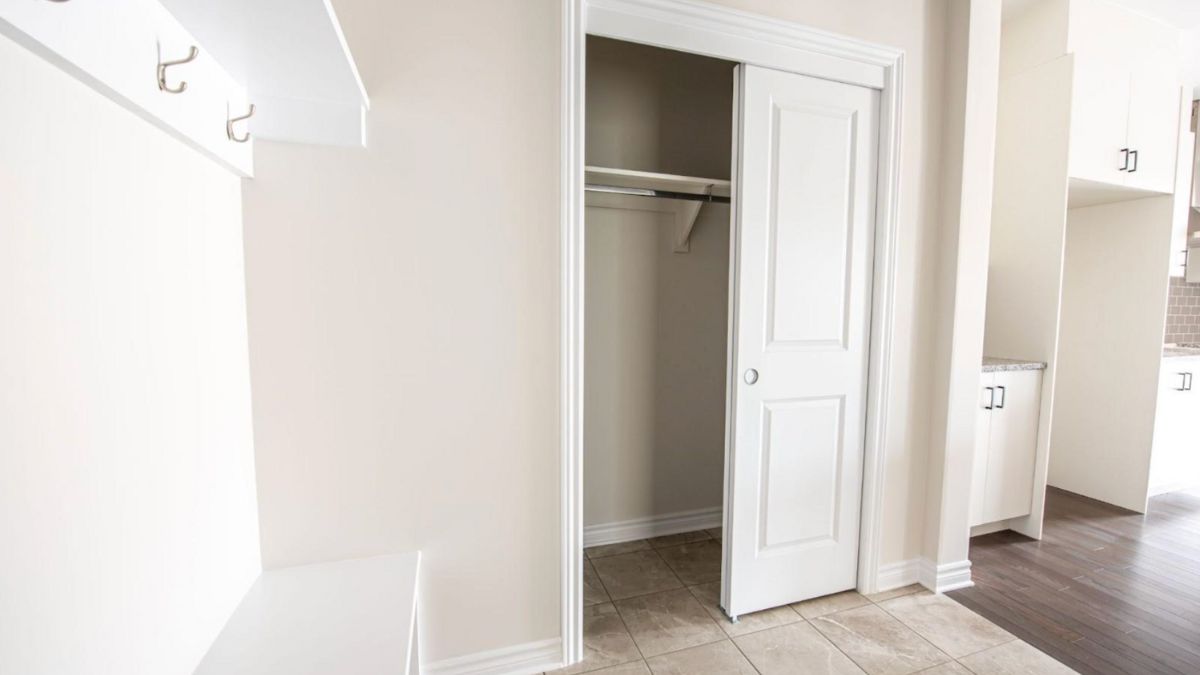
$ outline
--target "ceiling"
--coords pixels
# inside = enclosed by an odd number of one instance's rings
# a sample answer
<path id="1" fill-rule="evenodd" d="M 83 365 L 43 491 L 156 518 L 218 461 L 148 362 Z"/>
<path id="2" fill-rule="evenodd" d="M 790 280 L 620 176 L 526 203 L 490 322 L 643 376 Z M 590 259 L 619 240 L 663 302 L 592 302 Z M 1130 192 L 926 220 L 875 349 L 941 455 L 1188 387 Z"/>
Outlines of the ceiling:
<path id="1" fill-rule="evenodd" d="M 1127 8 L 1138 13 L 1151 17 L 1180 29 L 1180 53 L 1179 74 L 1182 82 L 1195 83 L 1194 95 L 1200 98 L 1200 0 L 1108 0 L 1113 3 Z M 1003 11 L 1006 18 L 1017 15 L 1029 7 L 1048 0 L 1003 0 Z"/>
<path id="2" fill-rule="evenodd" d="M 1125 7 L 1144 15 L 1152 17 L 1181 29 L 1200 28 L 1200 0 L 1109 0 L 1115 4 Z M 1047 0 L 1004 0 L 1004 10 L 1006 14 L 1012 15 L 1020 12 L 1027 7 Z"/>
<path id="3" fill-rule="evenodd" d="M 1200 27 L 1200 1 L 1194 0 L 1110 0 L 1115 4 L 1123 6 L 1142 14 L 1152 17 L 1181 29 L 1190 29 Z"/>

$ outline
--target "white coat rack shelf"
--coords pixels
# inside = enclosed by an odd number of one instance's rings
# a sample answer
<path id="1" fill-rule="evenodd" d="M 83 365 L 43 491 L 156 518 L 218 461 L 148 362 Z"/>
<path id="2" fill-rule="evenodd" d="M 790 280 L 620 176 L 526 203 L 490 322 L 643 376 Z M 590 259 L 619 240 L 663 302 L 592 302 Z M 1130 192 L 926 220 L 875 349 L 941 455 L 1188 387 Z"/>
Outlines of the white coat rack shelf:
<path id="1" fill-rule="evenodd" d="M 365 146 L 365 115 L 369 102 L 336 17 L 327 0 L 89 0 L 0 0 L 0 33 L 21 44 L 109 98 L 243 176 L 253 175 L 253 138 L 310 143 Z"/>

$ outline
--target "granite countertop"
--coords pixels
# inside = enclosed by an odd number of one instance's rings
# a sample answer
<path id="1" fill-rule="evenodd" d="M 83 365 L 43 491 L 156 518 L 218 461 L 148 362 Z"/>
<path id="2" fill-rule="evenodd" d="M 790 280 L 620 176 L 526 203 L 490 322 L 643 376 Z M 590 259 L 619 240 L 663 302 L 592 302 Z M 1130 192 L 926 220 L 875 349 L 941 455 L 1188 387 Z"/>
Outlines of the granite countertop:
<path id="1" fill-rule="evenodd" d="M 1168 344 L 1164 346 L 1163 355 L 1166 358 L 1200 357 L 1200 344 Z"/>
<path id="2" fill-rule="evenodd" d="M 987 372 L 1041 370 L 1045 369 L 1047 365 L 1045 362 L 1037 361 L 1013 359 L 983 356 L 982 371 Z"/>

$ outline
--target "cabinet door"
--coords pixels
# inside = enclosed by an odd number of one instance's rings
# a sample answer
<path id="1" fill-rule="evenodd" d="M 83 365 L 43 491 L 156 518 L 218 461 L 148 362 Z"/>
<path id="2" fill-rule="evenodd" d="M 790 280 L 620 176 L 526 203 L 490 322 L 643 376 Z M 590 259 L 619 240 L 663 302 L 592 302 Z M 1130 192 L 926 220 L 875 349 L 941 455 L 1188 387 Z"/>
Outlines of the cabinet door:
<path id="1" fill-rule="evenodd" d="M 1172 211 L 1171 253 L 1170 276 L 1187 279 L 1189 268 L 1188 261 L 1190 257 L 1188 235 L 1191 219 L 1198 214 L 1190 206 L 1190 202 L 1198 196 L 1193 191 L 1188 200 L 1176 199 Z M 1177 193 L 1193 190 L 1193 171 L 1195 156 L 1196 133 L 1191 129 L 1192 107 L 1189 96 L 1184 92 L 1180 115 L 1185 116 L 1179 127 L 1180 138 L 1178 151 L 1180 155 L 1176 164 L 1177 173 L 1175 182 Z"/>
<path id="2" fill-rule="evenodd" d="M 1037 449 L 1040 406 L 1041 371 L 1015 371 L 995 373 L 996 402 L 991 414 L 987 473 L 983 510 L 984 522 L 992 522 L 1027 515 L 1031 512 L 1035 458 Z"/>
<path id="3" fill-rule="evenodd" d="M 1200 373 L 1200 361 L 1190 359 L 1168 358 L 1163 361 L 1156 414 L 1150 476 L 1150 495 L 1200 485 L 1200 453 L 1196 453 L 1196 440 L 1200 435 L 1200 392 L 1193 381 L 1189 390 L 1181 390 Z"/>
<path id="4" fill-rule="evenodd" d="M 1179 146 L 1180 111 L 1182 90 L 1175 78 L 1173 70 L 1153 69 L 1143 69 L 1133 72 L 1131 80 L 1129 109 L 1128 146 L 1134 154 L 1126 178 L 1126 185 L 1162 193 L 1174 193 L 1176 163 Z"/>
<path id="5" fill-rule="evenodd" d="M 984 511 L 991 415 L 995 400 L 994 391 L 994 373 L 983 373 L 980 388 L 980 399 L 978 405 L 973 462 L 969 522 L 972 527 L 986 522 Z"/>
<path id="6" fill-rule="evenodd" d="M 1114 185 L 1122 185 L 1126 182 L 1125 155 L 1121 150 L 1126 147 L 1129 105 L 1130 79 L 1127 71 L 1116 71 L 1077 58 L 1075 65 L 1072 106 L 1068 173 L 1070 177 Z"/>

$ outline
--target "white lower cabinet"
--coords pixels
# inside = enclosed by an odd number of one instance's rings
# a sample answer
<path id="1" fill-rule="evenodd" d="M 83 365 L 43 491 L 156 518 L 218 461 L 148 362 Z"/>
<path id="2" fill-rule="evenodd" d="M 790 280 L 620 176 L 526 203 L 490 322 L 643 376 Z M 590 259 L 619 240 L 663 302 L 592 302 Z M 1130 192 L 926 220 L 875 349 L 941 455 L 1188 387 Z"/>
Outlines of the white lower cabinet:
<path id="1" fill-rule="evenodd" d="M 970 522 L 974 526 L 1029 515 L 1032 509 L 1035 461 L 1037 450 L 1042 370 L 1037 370 L 983 372 L 976 436 L 975 453 L 972 481 Z"/>
<path id="2" fill-rule="evenodd" d="M 1194 390 L 1193 379 L 1200 371 L 1200 358 L 1165 358 L 1160 373 L 1160 388 L 1156 412 L 1154 438 L 1152 448 L 1149 491 L 1151 495 L 1200 486 L 1200 453 L 1197 449 L 1200 436 L 1200 390 Z"/>

